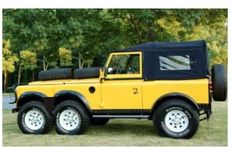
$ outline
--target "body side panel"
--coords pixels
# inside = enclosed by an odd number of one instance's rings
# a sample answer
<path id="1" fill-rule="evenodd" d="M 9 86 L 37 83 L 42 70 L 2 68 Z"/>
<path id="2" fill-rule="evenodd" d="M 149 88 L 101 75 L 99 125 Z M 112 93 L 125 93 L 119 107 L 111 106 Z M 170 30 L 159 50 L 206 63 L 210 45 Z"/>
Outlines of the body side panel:
<path id="1" fill-rule="evenodd" d="M 100 83 L 72 83 L 68 84 L 59 84 L 37 85 L 33 85 L 21 86 L 16 89 L 17 95 L 17 96 L 21 96 L 23 93 L 28 92 L 32 92 L 30 91 L 36 92 L 40 92 L 46 95 L 46 97 L 55 97 L 56 93 L 60 92 L 61 91 L 71 91 L 78 92 L 84 96 L 87 100 L 91 109 L 100 109 L 101 107 L 101 92 Z M 93 93 L 92 94 L 89 90 L 89 88 L 93 86 L 95 88 L 95 92 Z"/>
<path id="2" fill-rule="evenodd" d="M 133 80 L 105 80 L 103 81 L 101 86 L 102 92 L 102 104 L 104 109 L 142 109 L 142 80 L 135 80 L 131 79 Z"/>
<path id="3" fill-rule="evenodd" d="M 44 84 L 34 85 L 21 86 L 16 89 L 17 93 L 19 97 L 26 92 L 37 92 L 45 94 L 48 97 L 54 97 L 57 92 L 67 90 L 78 92 L 84 96 L 87 100 L 91 109 L 93 110 L 106 109 L 150 109 L 154 106 L 155 102 L 163 96 L 167 94 L 176 93 L 183 94 L 188 96 L 198 104 L 209 104 L 208 83 L 208 79 L 186 80 L 163 80 L 149 81 L 137 80 L 131 79 L 133 80 L 108 80 L 101 83 L 95 82 L 87 82 L 81 83 L 77 82 L 73 83 L 57 84 Z M 92 86 L 95 87 L 95 93 L 90 93 L 88 88 Z M 137 90 L 137 94 L 133 94 L 136 92 Z"/>
<path id="4" fill-rule="evenodd" d="M 148 81 L 144 81 L 142 85 L 143 101 L 143 109 L 150 109 L 154 106 L 155 102 L 163 96 L 169 94 L 176 93 L 181 94 L 187 96 L 198 104 L 209 104 L 208 84 L 208 79 L 197 79 L 195 80 L 164 80 Z"/>

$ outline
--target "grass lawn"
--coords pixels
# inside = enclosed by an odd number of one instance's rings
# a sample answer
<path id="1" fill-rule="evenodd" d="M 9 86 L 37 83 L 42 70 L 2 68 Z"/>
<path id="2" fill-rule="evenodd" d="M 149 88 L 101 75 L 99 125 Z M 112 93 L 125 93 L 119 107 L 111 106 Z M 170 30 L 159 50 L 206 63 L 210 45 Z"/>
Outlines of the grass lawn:
<path id="1" fill-rule="evenodd" d="M 211 118 L 209 122 L 205 121 L 200 122 L 199 130 L 193 138 L 186 140 L 178 140 L 169 138 L 161 137 L 156 133 L 152 124 L 152 121 L 144 120 L 135 120 L 115 119 L 110 121 L 107 125 L 103 126 L 90 126 L 89 130 L 83 135 L 67 136 L 57 134 L 54 129 L 49 133 L 45 135 L 28 135 L 22 134 L 17 125 L 16 118 L 18 114 L 12 114 L 10 110 L 3 110 L 3 146 L 227 146 L 227 104 L 223 103 L 213 103 L 213 113 Z"/>

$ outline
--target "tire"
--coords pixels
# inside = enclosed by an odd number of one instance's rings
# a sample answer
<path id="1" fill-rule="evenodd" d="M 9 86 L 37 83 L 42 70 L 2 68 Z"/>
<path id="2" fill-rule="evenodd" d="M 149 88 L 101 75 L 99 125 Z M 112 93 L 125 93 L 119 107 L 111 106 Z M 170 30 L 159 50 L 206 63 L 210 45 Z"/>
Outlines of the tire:
<path id="1" fill-rule="evenodd" d="M 100 68 L 98 67 L 92 67 L 94 68 L 90 68 L 76 69 L 74 71 L 74 78 L 76 79 L 91 78 L 98 78 L 100 74 Z"/>
<path id="2" fill-rule="evenodd" d="M 51 69 L 47 71 L 43 71 L 39 72 L 38 77 L 39 80 L 49 80 L 64 79 L 71 79 L 73 78 L 72 74 L 73 70 L 72 68 L 54 68 L 56 69 Z"/>
<path id="3" fill-rule="evenodd" d="M 154 111 L 153 118 L 153 122 L 155 127 L 156 127 L 159 134 L 165 136 L 178 139 L 179 138 L 183 138 L 187 139 L 192 137 L 196 132 L 198 128 L 199 124 L 199 115 L 198 111 L 186 102 L 182 100 L 178 99 L 171 99 L 173 100 L 168 100 L 163 103 Z"/>
<path id="4" fill-rule="evenodd" d="M 87 111 L 81 104 L 76 101 L 72 100 L 66 100 L 57 105 L 54 112 L 55 116 L 55 129 L 58 134 L 74 135 L 83 133 L 88 129 L 90 121 L 90 116 L 89 116 Z"/>
<path id="5" fill-rule="evenodd" d="M 37 101 L 32 101 L 27 103 L 26 103 L 19 111 L 17 119 L 18 125 L 21 131 L 26 134 L 43 134 L 47 133 L 52 126 L 53 124 L 53 119 L 51 115 L 46 109 L 45 107 L 41 102 Z"/>
<path id="6" fill-rule="evenodd" d="M 212 83 L 213 99 L 216 101 L 225 101 L 227 97 L 227 83 L 224 66 L 221 64 L 217 64 L 213 65 L 211 70 L 212 78 Z"/>
<path id="7" fill-rule="evenodd" d="M 91 120 L 91 124 L 94 125 L 101 126 L 102 125 L 106 125 L 108 123 L 109 119 L 107 118 L 92 118 Z"/>

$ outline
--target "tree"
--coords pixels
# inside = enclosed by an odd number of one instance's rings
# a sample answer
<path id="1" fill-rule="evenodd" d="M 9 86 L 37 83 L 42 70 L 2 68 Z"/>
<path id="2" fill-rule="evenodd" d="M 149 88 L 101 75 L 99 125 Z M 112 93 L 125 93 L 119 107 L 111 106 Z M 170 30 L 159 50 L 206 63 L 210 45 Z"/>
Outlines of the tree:
<path id="1" fill-rule="evenodd" d="M 60 66 L 71 66 L 72 64 L 72 54 L 71 50 L 69 50 L 65 48 L 59 48 L 60 63 Z"/>
<path id="2" fill-rule="evenodd" d="M 18 59 L 16 55 L 11 52 L 13 51 L 10 51 L 11 43 L 10 45 L 10 40 L 3 40 L 3 67 L 4 83 L 4 91 L 6 91 L 7 85 L 8 75 L 9 73 L 13 73 L 15 70 L 15 65 L 18 61 Z"/>
<path id="3" fill-rule="evenodd" d="M 103 66 L 110 51 L 129 47 L 141 43 L 153 41 L 186 41 L 200 39 L 205 39 L 208 44 L 208 49 L 211 63 L 222 63 L 227 64 L 227 9 L 3 9 L 3 40 L 11 40 L 11 49 L 15 54 L 19 54 L 19 51 L 29 50 L 37 54 L 37 69 L 34 71 L 45 70 L 49 68 L 59 67 L 60 58 L 59 48 L 71 51 L 72 59 L 72 65 L 79 68 L 93 66 Z M 31 72 L 27 68 L 26 73 Z"/>
<path id="4" fill-rule="evenodd" d="M 165 15 L 161 18 L 157 20 L 157 22 L 163 30 L 164 35 L 163 33 L 158 31 L 159 35 L 165 36 L 165 40 L 174 41 L 191 40 L 205 39 L 207 42 L 210 60 L 210 65 L 217 63 L 222 63 L 227 65 L 227 11 L 222 9 L 210 10 L 212 9 L 199 9 L 187 10 L 189 9 L 183 10 L 176 10 L 167 10 Z"/>
<path id="5" fill-rule="evenodd" d="M 24 50 L 26 51 L 20 51 L 20 59 L 19 63 L 18 78 L 18 85 L 20 82 L 21 78 L 21 74 L 23 70 L 28 70 L 35 71 L 33 70 L 37 68 L 37 57 L 36 53 L 34 53 L 28 50 Z M 34 72 L 32 72 L 32 80 L 34 80 Z"/>

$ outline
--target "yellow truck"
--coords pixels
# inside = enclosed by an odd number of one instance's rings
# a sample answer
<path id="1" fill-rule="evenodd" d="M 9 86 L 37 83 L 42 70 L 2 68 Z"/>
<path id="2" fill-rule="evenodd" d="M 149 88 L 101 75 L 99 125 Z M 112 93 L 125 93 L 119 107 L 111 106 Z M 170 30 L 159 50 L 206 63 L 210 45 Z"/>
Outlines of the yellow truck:
<path id="1" fill-rule="evenodd" d="M 53 125 L 57 133 L 62 134 L 75 135 L 84 133 L 88 128 L 90 124 L 97 125 L 105 125 L 110 119 L 131 118 L 152 120 L 157 132 L 161 135 L 173 138 L 191 138 L 196 132 L 198 128 L 200 120 L 208 119 L 212 113 L 211 108 L 212 99 L 219 101 L 225 101 L 227 96 L 227 87 L 225 73 L 223 65 L 219 64 L 213 65 L 211 70 L 208 69 L 208 60 L 206 43 L 203 39 L 198 41 L 182 42 L 150 42 L 134 46 L 129 48 L 117 50 L 111 52 L 104 67 L 85 68 L 81 69 L 75 68 L 59 68 L 39 72 L 38 81 L 32 82 L 27 85 L 21 85 L 17 87 L 15 91 L 16 99 L 16 107 L 11 111 L 18 112 L 18 125 L 22 132 L 26 134 L 42 134 L 47 133 Z"/>

